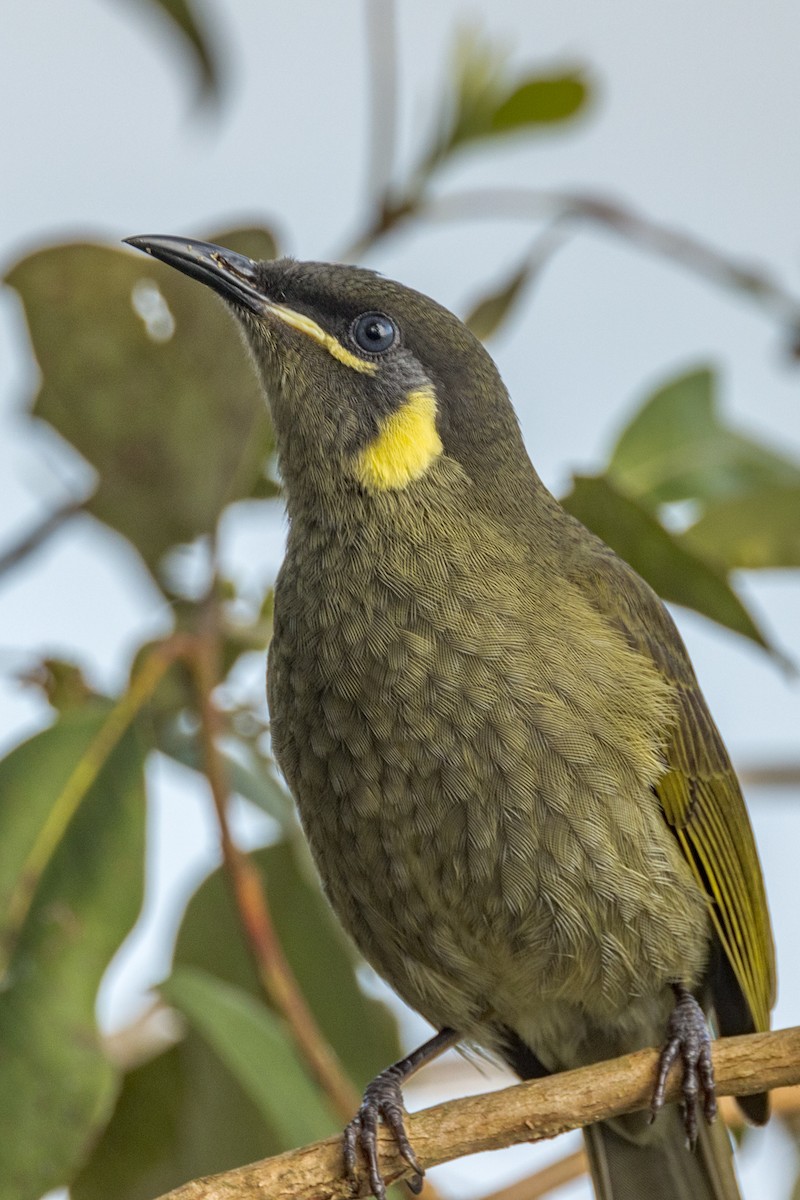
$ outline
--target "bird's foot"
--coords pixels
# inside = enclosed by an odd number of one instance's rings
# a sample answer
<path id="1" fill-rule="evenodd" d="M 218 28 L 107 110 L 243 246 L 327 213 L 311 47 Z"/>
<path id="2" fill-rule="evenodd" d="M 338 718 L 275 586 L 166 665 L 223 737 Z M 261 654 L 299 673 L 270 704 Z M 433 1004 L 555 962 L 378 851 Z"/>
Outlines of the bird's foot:
<path id="1" fill-rule="evenodd" d="M 695 997 L 682 985 L 674 985 L 676 1003 L 667 1027 L 667 1041 L 661 1053 L 657 1080 L 651 1103 L 651 1123 L 664 1105 L 667 1080 L 672 1066 L 678 1058 L 683 1066 L 682 1095 L 682 1115 L 688 1143 L 693 1149 L 698 1137 L 698 1102 L 702 1093 L 702 1107 L 705 1118 L 709 1123 L 714 1120 L 717 1110 L 714 1076 L 711 1055 L 711 1040 L 705 1015 Z"/>
<path id="2" fill-rule="evenodd" d="M 344 1130 L 344 1160 L 346 1177 L 355 1185 L 357 1178 L 357 1147 L 361 1148 L 367 1163 L 370 1186 L 376 1200 L 386 1200 L 386 1187 L 379 1168 L 377 1140 L 377 1125 L 381 1117 L 392 1133 L 400 1153 L 415 1173 L 407 1184 L 416 1195 L 421 1191 L 424 1172 L 407 1137 L 404 1121 L 404 1105 L 400 1081 L 404 1075 L 397 1070 L 399 1063 L 381 1073 L 367 1086 L 359 1112 Z"/>

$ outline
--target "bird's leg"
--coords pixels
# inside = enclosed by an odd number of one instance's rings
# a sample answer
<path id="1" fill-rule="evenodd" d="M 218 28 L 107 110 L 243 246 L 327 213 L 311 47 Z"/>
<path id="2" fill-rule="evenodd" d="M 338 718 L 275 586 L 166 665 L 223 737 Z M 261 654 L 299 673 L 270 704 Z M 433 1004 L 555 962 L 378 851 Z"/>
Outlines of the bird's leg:
<path id="1" fill-rule="evenodd" d="M 424 1171 L 418 1162 L 407 1136 L 404 1123 L 404 1107 L 401 1085 L 421 1067 L 432 1060 L 459 1040 L 453 1029 L 445 1028 L 421 1046 L 377 1075 L 367 1087 L 359 1111 L 344 1130 L 344 1159 L 346 1176 L 355 1184 L 357 1176 L 356 1167 L 357 1146 L 361 1148 L 367 1162 L 370 1185 L 376 1200 L 385 1200 L 386 1192 L 385 1185 L 379 1169 L 376 1131 L 380 1116 L 392 1132 L 400 1153 L 415 1173 L 408 1185 L 417 1195 L 421 1190 Z"/>
<path id="2" fill-rule="evenodd" d="M 717 1110 L 714 1076 L 711 1055 L 711 1038 L 703 1010 L 692 994 L 682 984 L 672 984 L 677 1002 L 667 1025 L 667 1041 L 661 1053 L 656 1087 L 651 1102 L 651 1121 L 655 1119 L 664 1102 L 667 1079 L 672 1066 L 679 1057 L 683 1065 L 682 1104 L 684 1127 L 689 1145 L 694 1148 L 698 1132 L 698 1097 L 702 1091 L 703 1110 L 706 1121 L 714 1121 Z"/>

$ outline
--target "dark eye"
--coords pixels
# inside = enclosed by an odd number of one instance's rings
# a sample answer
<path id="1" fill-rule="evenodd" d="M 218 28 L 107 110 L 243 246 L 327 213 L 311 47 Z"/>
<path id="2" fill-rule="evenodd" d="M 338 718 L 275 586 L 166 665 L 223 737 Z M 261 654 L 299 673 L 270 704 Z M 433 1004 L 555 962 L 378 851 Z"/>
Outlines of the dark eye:
<path id="1" fill-rule="evenodd" d="M 391 319 L 385 315 L 378 312 L 368 312 L 356 318 L 352 328 L 352 337 L 358 347 L 363 351 L 368 353 L 377 354 L 387 351 L 394 343 L 397 337 L 397 328 Z"/>

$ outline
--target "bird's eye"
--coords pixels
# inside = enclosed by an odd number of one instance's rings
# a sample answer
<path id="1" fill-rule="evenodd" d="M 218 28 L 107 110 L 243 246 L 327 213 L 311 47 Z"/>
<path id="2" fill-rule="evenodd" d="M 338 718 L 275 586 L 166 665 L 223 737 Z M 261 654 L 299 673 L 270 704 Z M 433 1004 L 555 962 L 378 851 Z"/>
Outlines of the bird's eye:
<path id="1" fill-rule="evenodd" d="M 394 343 L 397 337 L 397 328 L 392 320 L 385 315 L 378 312 L 369 312 L 360 316 L 354 321 L 352 329 L 352 337 L 357 346 L 366 353 L 379 354 L 388 350 Z"/>

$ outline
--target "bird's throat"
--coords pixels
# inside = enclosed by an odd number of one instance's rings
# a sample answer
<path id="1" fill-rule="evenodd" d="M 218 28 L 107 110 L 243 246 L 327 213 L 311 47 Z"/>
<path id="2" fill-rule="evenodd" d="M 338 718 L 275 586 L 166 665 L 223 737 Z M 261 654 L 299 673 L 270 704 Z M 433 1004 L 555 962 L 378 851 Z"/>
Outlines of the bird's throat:
<path id="1" fill-rule="evenodd" d="M 436 397 L 432 389 L 425 388 L 410 392 L 401 408 L 389 415 L 383 422 L 376 438 L 360 452 L 356 465 L 357 478 L 366 488 L 373 491 L 399 490 L 421 477 L 441 454 L 443 447 L 436 425 Z"/>

